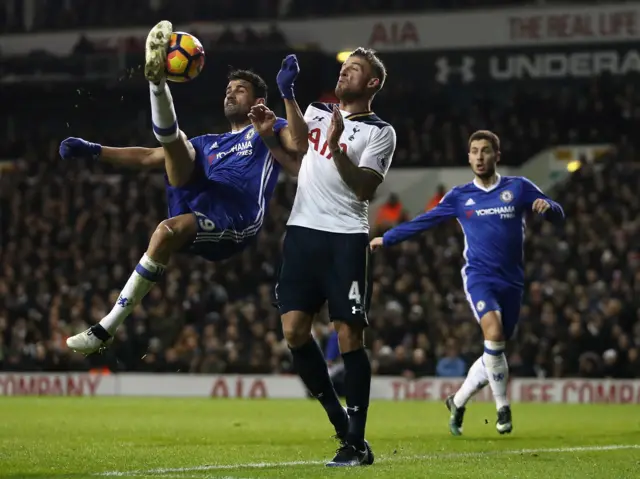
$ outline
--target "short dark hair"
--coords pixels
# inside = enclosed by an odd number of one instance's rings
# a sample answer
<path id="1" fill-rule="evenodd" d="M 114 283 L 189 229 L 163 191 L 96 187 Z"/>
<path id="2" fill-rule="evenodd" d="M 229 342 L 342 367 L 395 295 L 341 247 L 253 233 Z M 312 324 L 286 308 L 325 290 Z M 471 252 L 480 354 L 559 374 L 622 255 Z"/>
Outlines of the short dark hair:
<path id="1" fill-rule="evenodd" d="M 249 70 L 233 69 L 228 73 L 228 81 L 241 80 L 248 82 L 252 85 L 254 94 L 256 98 L 264 98 L 265 102 L 267 102 L 268 88 L 266 82 L 257 74 Z"/>
<path id="2" fill-rule="evenodd" d="M 387 74 L 386 68 L 384 64 L 377 55 L 376 51 L 372 49 L 368 49 L 363 47 L 359 47 L 351 53 L 350 56 L 356 56 L 361 57 L 367 60 L 371 67 L 374 73 L 375 77 L 379 78 L 380 82 L 377 88 L 376 87 L 376 92 L 381 90 L 386 80 Z"/>
<path id="3" fill-rule="evenodd" d="M 494 133 L 488 130 L 478 130 L 471 135 L 468 142 L 468 146 L 470 149 L 472 141 L 484 140 L 488 141 L 491 145 L 495 152 L 500 152 L 500 140 L 498 136 Z"/>

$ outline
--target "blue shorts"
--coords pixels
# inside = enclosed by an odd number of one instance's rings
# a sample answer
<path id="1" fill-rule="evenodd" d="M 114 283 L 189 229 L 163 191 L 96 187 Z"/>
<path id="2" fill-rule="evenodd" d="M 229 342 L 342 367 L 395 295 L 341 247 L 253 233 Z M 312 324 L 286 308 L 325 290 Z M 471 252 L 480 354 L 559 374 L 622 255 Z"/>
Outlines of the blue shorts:
<path id="1" fill-rule="evenodd" d="M 475 317 L 478 322 L 487 313 L 493 311 L 500 311 L 503 325 L 503 331 L 506 339 L 510 339 L 513 335 L 516 329 L 519 320 L 521 304 L 523 296 L 523 290 L 518 287 L 502 285 L 489 282 L 478 281 L 465 285 L 465 293 Z"/>
<path id="2" fill-rule="evenodd" d="M 210 261 L 221 261 L 239 253 L 254 241 L 262 225 L 262 216 L 258 217 L 259 222 L 255 220 L 256 215 L 244 214 L 238 211 L 238 206 L 221 192 L 216 189 L 216 183 L 204 180 L 189 183 L 186 187 L 173 187 L 167 184 L 166 189 L 169 218 L 186 214 L 195 214 L 197 221 L 198 229 L 196 237 L 192 243 L 184 247 L 180 252 L 200 256 Z"/>

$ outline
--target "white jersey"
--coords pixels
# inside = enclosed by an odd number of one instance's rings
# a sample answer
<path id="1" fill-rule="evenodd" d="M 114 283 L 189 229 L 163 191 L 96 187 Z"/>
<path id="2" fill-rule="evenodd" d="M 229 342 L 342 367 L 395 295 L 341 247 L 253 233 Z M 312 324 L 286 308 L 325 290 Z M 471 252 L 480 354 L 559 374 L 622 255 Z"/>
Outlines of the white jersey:
<path id="1" fill-rule="evenodd" d="M 309 148 L 302 162 L 298 178 L 297 190 L 291 214 L 287 224 L 336 233 L 369 233 L 368 212 L 368 201 L 359 201 L 354 193 L 343 181 L 332 158 L 327 142 L 327 131 L 331 122 L 333 104 L 313 103 L 306 110 L 304 117 L 309 129 Z M 392 126 L 384 122 L 371 112 L 352 114 L 342 111 L 345 128 L 340 140 L 341 147 L 353 163 L 359 167 L 368 169 L 383 179 L 389 169 L 396 146 L 396 134 Z"/>

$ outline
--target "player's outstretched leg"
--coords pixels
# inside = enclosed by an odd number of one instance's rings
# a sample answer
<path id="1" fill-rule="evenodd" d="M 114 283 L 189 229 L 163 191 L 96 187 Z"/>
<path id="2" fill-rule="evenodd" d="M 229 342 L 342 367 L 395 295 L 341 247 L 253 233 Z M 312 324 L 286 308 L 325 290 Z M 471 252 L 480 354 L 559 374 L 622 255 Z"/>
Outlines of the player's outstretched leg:
<path id="1" fill-rule="evenodd" d="M 482 357 L 487 374 L 488 381 L 496 403 L 497 413 L 496 429 L 501 434 L 509 433 L 513 430 L 510 404 L 507 398 L 508 368 L 506 357 L 504 353 L 506 345 L 501 315 L 499 311 L 491 311 L 482 316 L 480 323 L 484 336 L 484 353 Z"/>
<path id="2" fill-rule="evenodd" d="M 364 347 L 363 326 L 334 320 L 345 369 L 345 393 L 349 418 L 349 425 L 346 437 L 333 459 L 326 466 L 331 467 L 338 467 L 366 465 L 371 465 L 374 461 L 373 452 L 365 439 L 365 431 L 370 397 L 371 377 L 371 367 L 369 359 Z"/>
<path id="3" fill-rule="evenodd" d="M 339 399 L 332 383 L 325 358 L 319 346 L 311 334 L 313 317 L 301 311 L 289 311 L 282 316 L 283 332 L 292 354 L 294 367 L 311 395 L 319 401 L 325 410 L 330 421 L 335 429 L 337 438 L 344 442 L 348 429 L 348 416 Z"/>
<path id="4" fill-rule="evenodd" d="M 165 66 L 168 46 L 172 32 L 172 24 L 167 21 L 160 21 L 149 33 L 146 41 L 145 58 L 145 76 L 150 85 L 150 96 L 153 130 L 155 136 L 164 149 L 165 153 L 165 168 L 170 186 L 179 187 L 185 185 L 191 178 L 193 170 L 193 160 L 195 155 L 185 135 L 180 132 L 174 105 L 170 89 L 167 84 Z"/>
<path id="5" fill-rule="evenodd" d="M 101 350 L 110 343 L 117 329 L 155 284 L 163 275 L 171 254 L 179 250 L 195 238 L 197 227 L 195 215 L 187 214 L 168 219 L 160 223 L 152 235 L 148 248 L 125 285 L 111 311 L 97 324 L 82 333 L 78 334 L 67 339 L 67 346 L 77 352 L 88 354 Z"/>
<path id="6" fill-rule="evenodd" d="M 445 404 L 450 413 L 449 424 L 450 433 L 456 436 L 462 435 L 464 415 L 466 411 L 466 404 L 473 396 L 488 384 L 488 380 L 486 370 L 482 361 L 482 356 L 474 362 L 469 371 L 466 378 L 459 390 L 454 394 L 447 397 Z"/>

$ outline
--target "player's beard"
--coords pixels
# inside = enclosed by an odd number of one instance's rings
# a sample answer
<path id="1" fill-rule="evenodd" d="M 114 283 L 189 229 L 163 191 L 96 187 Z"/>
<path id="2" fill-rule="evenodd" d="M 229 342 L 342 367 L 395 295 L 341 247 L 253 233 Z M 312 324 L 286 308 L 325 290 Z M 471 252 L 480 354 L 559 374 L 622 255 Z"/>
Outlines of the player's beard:
<path id="1" fill-rule="evenodd" d="M 366 93 L 359 91 L 354 91 L 345 85 L 337 84 L 334 92 L 336 97 L 342 102 L 349 103 L 354 102 L 364 97 Z"/>
<path id="2" fill-rule="evenodd" d="M 224 112 L 225 116 L 229 122 L 233 124 L 242 123 L 246 122 L 247 120 L 248 111 L 246 111 L 238 104 L 227 104 L 224 108 Z"/>

